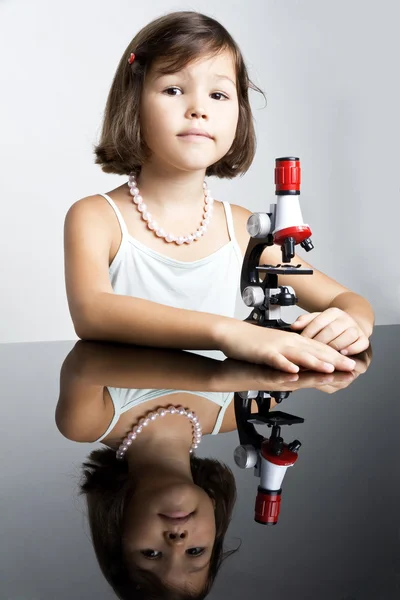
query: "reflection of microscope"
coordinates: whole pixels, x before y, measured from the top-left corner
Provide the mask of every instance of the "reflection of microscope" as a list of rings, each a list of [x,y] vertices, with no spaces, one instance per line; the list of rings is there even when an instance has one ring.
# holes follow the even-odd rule
[[[282,482],[287,468],[293,466],[298,457],[297,452],[301,445],[297,439],[287,445],[281,436],[281,426],[286,425],[291,425],[295,423],[303,423],[304,419],[278,411],[270,412],[271,396],[279,403],[288,396],[290,392],[270,392],[250,391],[246,392],[235,393],[234,397],[237,428],[241,445],[236,448],[234,454],[235,463],[241,468],[249,468],[254,467],[254,475],[260,478],[255,505],[255,521],[262,524],[275,525],[278,521],[281,500]],[[265,438],[256,431],[254,424],[266,424],[273,429],[270,438]],[[251,405],[253,400],[257,403],[259,413],[251,414]]]
[[[313,249],[310,227],[303,223],[299,202],[301,172],[299,159],[295,157],[276,158],[275,177],[277,204],[270,204],[270,213],[256,213],[250,216],[247,223],[247,230],[251,237],[246,251],[241,274],[241,291],[243,300],[246,305],[255,308],[245,321],[271,328],[290,329],[290,325],[281,320],[281,306],[288,306],[295,305],[298,300],[294,291],[290,286],[278,286],[278,275],[306,275],[313,274],[313,270],[301,269],[301,264],[294,266],[289,264],[267,265],[259,266],[259,260],[265,248],[274,244],[281,245],[283,263],[289,263],[295,254],[295,245],[300,244],[307,252]],[[265,273],[265,280],[260,279],[261,273]]]

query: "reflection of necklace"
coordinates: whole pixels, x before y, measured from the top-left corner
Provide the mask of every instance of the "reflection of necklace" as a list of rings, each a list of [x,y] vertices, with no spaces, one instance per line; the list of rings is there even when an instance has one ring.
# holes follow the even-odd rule
[[[163,417],[167,414],[178,414],[184,416],[190,420],[192,424],[192,445],[190,451],[191,454],[195,448],[196,449],[200,443],[202,435],[202,430],[198,418],[194,412],[186,410],[181,406],[174,406],[172,405],[167,408],[160,408],[156,411],[147,413],[144,417],[139,420],[138,424],[134,426],[132,430],[123,441],[116,453],[116,459],[122,460],[128,448],[142,431],[144,427],[147,427],[151,421],[155,421],[159,417]]]
[[[185,243],[189,244],[201,238],[207,231],[213,211],[213,200],[205,182],[203,184],[205,198],[205,202],[203,216],[200,227],[192,234],[189,234],[185,236],[175,236],[174,234],[165,232],[165,230],[159,227],[157,223],[152,219],[152,215],[147,210],[147,206],[143,201],[136,180],[135,175],[131,173],[128,182],[130,193],[133,197],[133,201],[136,205],[138,210],[141,214],[142,218],[147,224],[148,228],[154,232],[159,237],[164,238],[166,242],[174,242],[178,245]]]

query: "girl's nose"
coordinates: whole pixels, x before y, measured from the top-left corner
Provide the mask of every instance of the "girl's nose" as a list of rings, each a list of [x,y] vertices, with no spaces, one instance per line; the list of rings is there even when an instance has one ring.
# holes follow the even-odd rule
[[[164,534],[166,540],[169,545],[174,545],[174,546],[183,544],[187,538],[188,534],[186,530],[178,532],[166,531]]]
[[[186,116],[187,118],[196,119],[207,119],[208,117],[204,108],[199,104],[198,106],[191,106],[187,111]]]

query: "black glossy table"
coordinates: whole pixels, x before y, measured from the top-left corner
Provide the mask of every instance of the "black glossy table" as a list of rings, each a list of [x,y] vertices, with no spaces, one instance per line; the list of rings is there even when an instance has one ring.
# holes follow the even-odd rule
[[[241,549],[224,562],[209,597],[230,599],[257,598],[315,600],[398,600],[400,596],[400,438],[400,409],[398,395],[400,383],[400,326],[380,326],[375,329],[372,340],[372,361],[367,371],[344,389],[330,395],[313,388],[294,391],[278,408],[304,418],[304,423],[292,426],[285,434],[285,440],[299,439],[302,444],[296,464],[288,470],[283,483],[282,506],[278,525],[268,528],[254,521],[254,505],[258,482],[252,469],[242,470],[235,465],[233,453],[239,442],[237,431],[214,436],[205,436],[198,450],[198,456],[213,456],[229,464],[236,477],[238,498],[225,542],[228,548],[236,547],[239,538],[242,542]],[[109,599],[115,597],[97,566],[84,513],[84,502],[77,494],[81,463],[93,448],[91,444],[74,443],[62,437],[55,425],[54,414],[59,392],[60,367],[75,342],[0,345],[1,382],[2,396],[1,402],[0,571],[0,599],[5,600],[61,600],[75,598]],[[266,437],[270,429],[259,429]]]

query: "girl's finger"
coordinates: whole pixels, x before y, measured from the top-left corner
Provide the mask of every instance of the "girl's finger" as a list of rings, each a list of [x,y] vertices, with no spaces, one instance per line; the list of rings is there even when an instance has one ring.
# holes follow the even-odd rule
[[[350,355],[359,354],[359,353],[364,351],[365,350],[369,347],[369,341],[367,337],[365,336],[360,336],[358,340],[352,344],[346,347],[341,350],[341,353],[345,355]]]
[[[320,312],[305,314],[300,316],[293,324],[292,322],[292,327],[297,328],[303,328],[309,324],[317,316],[321,314]]]
[[[333,364],[328,362],[322,358],[319,358],[306,350],[299,351],[295,349],[291,349],[287,354],[288,358],[300,366],[305,368],[324,373],[332,373],[336,367]]]
[[[290,373],[299,373],[299,367],[293,362],[289,360],[281,354],[273,354],[268,354],[265,358],[265,362],[269,365],[276,369],[284,371]]]
[[[301,335],[310,339],[312,339],[335,320],[336,316],[332,313],[325,312],[319,314],[316,318],[305,327],[302,332]]]
[[[360,338],[357,328],[350,327],[333,340],[328,343],[333,348],[338,351],[345,349],[355,343]]]
[[[327,345],[335,340],[346,331],[347,328],[344,322],[339,319],[333,321],[328,325],[313,338],[315,342],[316,341],[323,343]],[[355,341],[354,339],[349,339],[349,343],[347,345]]]
[[[328,385],[320,385],[315,388],[316,389],[324,393],[331,394],[332,394],[338,391],[338,389],[336,386]]]

